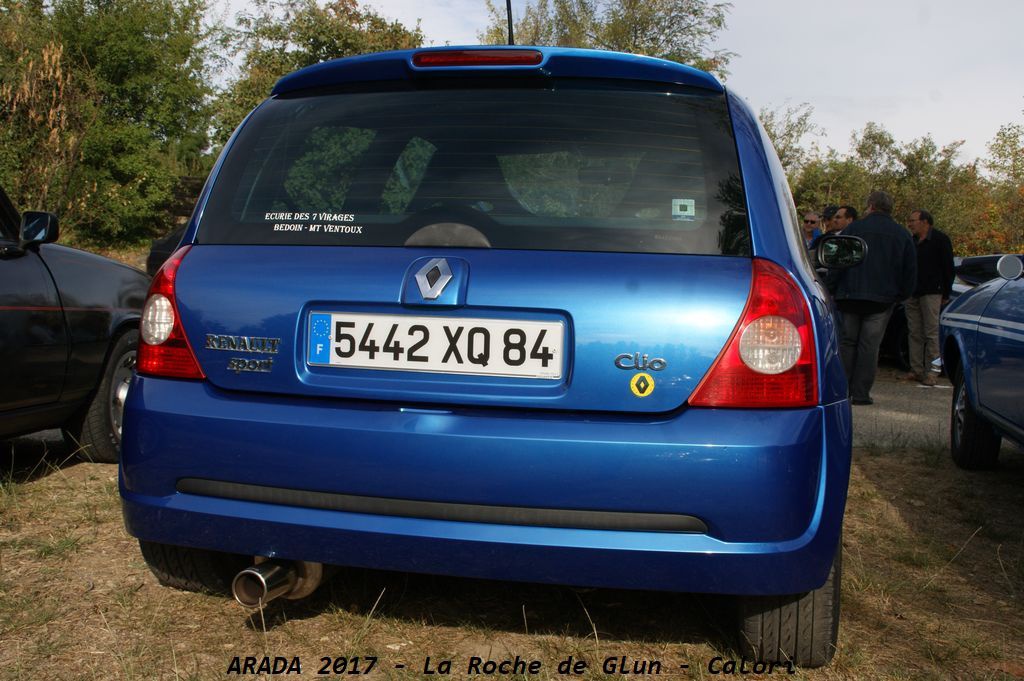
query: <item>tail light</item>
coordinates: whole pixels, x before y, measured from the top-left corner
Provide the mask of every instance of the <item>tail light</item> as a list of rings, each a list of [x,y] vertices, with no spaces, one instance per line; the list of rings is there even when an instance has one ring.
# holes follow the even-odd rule
[[[137,358],[137,372],[144,375],[193,379],[205,379],[205,375],[199,366],[195,355],[184,332],[175,297],[175,283],[178,267],[191,247],[186,245],[175,252],[158,271],[151,284],[143,310],[140,325],[140,342]]]
[[[810,312],[801,290],[787,272],[776,264],[766,260],[754,258],[750,293],[745,310],[725,347],[688,401],[694,406],[731,408],[786,407],[814,406],[818,402],[816,353]]]

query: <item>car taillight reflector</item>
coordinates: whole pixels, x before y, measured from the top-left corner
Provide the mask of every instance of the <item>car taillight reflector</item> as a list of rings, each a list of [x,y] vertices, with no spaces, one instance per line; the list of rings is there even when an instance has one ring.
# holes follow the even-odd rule
[[[155,294],[148,297],[144,306],[140,326],[142,340],[146,343],[152,345],[159,345],[168,340],[172,332],[175,319],[173,306],[168,298],[161,294]]]
[[[732,408],[758,408],[814,406],[818,402],[816,353],[810,312],[801,290],[787,272],[778,265],[756,257],[752,262],[753,273],[750,293],[745,310],[725,347],[691,396],[689,403],[694,406]]]
[[[175,282],[178,269],[190,246],[186,245],[174,253],[157,273],[151,284],[140,323],[140,341],[137,359],[137,370],[139,374],[176,378],[205,379],[183,329],[175,298]]]
[[[485,66],[532,66],[539,65],[543,59],[543,55],[538,50],[495,50],[452,50],[421,52],[414,54],[412,59],[414,66],[421,67]]]
[[[769,314],[754,321],[746,327],[740,336],[739,350],[741,358],[746,365],[758,373],[771,374],[779,374],[795,366],[799,358],[802,347],[799,331],[793,323],[782,317]]]

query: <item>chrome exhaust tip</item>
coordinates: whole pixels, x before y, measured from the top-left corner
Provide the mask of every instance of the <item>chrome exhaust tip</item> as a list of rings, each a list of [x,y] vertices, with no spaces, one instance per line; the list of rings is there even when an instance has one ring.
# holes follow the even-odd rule
[[[232,593],[237,602],[248,608],[259,608],[280,597],[291,599],[300,599],[312,594],[323,581],[324,572],[322,564],[302,561],[296,562],[257,558],[257,563],[239,572],[232,581]]]
[[[262,563],[245,568],[236,575],[232,582],[232,592],[237,602],[248,608],[256,608],[266,604],[277,598],[286,594],[292,590],[297,580],[297,573],[291,564],[275,561],[267,561]]]

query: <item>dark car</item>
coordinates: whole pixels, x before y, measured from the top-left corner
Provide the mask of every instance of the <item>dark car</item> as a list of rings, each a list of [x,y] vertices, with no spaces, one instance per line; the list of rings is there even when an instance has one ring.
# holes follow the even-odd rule
[[[879,357],[888,361],[904,371],[910,371],[909,348],[909,328],[903,303],[897,303],[894,307],[886,327],[884,335],[879,348]]]
[[[954,298],[957,294],[958,285],[960,294],[981,284],[1001,276],[998,270],[998,264],[1005,254],[989,254],[983,255],[964,257],[956,264],[956,279],[954,283]],[[1024,262],[1024,255],[1018,253],[1016,257]]]
[[[948,306],[941,318],[940,335],[943,362],[952,378],[954,388],[951,405],[950,441],[952,458],[957,465],[966,469],[992,468],[997,464],[1002,437],[1024,444],[1024,402],[1020,398],[1020,388],[1024,378],[1024,263],[1019,256],[1006,255],[997,261],[998,278],[992,279],[964,294]]]
[[[988,254],[984,255],[954,258],[956,276],[953,283],[951,301],[981,284],[998,277],[996,266],[1003,254]],[[909,342],[909,329],[903,304],[899,303],[894,308],[886,329],[880,348],[880,357],[889,360],[904,371],[910,371],[908,340]],[[1017,256],[1024,261],[1024,255]]]
[[[150,276],[154,276],[167,259],[171,256],[178,247],[185,232],[185,227],[179,227],[163,237],[151,241],[151,249],[146,261],[146,271]]]
[[[309,595],[329,564],[510,580],[738,595],[740,644],[746,657],[817,667],[832,658],[839,624],[841,533],[851,458],[851,412],[825,289],[815,278],[783,171],[769,139],[746,104],[710,75],[673,62],[609,52],[558,48],[444,49],[366,55],[320,64],[285,77],[232,137],[207,183],[180,247],[155,275],[141,323],[138,369],[126,406],[121,486],[127,530],[139,539],[143,557],[163,584],[192,589],[232,589],[244,606]],[[856,266],[865,244],[855,236],[832,236],[815,255],[823,265]]]
[[[103,257],[56,244],[58,225],[56,215],[30,211],[21,216],[0,188],[0,439],[48,428],[60,427],[74,448],[93,461],[116,462],[119,453],[123,407],[135,363],[139,317],[150,279],[141,272]]]

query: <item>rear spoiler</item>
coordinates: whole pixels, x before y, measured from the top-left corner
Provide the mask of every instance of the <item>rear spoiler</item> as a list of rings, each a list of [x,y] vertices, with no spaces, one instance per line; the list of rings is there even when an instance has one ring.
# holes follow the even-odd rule
[[[475,46],[455,48],[449,47],[384,52],[337,59],[314,65],[282,77],[273,88],[271,95],[282,95],[304,90],[364,82],[404,80],[412,80],[426,76],[535,74],[548,77],[565,78],[591,78],[637,80],[695,87],[719,93],[724,92],[724,87],[713,75],[682,64],[661,59],[616,52],[570,48],[506,46]],[[511,55],[529,52],[539,54],[539,60],[529,60],[537,63],[501,63],[500,58],[487,63],[469,58],[457,65],[437,58],[448,54],[471,55],[475,53],[500,54],[504,52]]]

